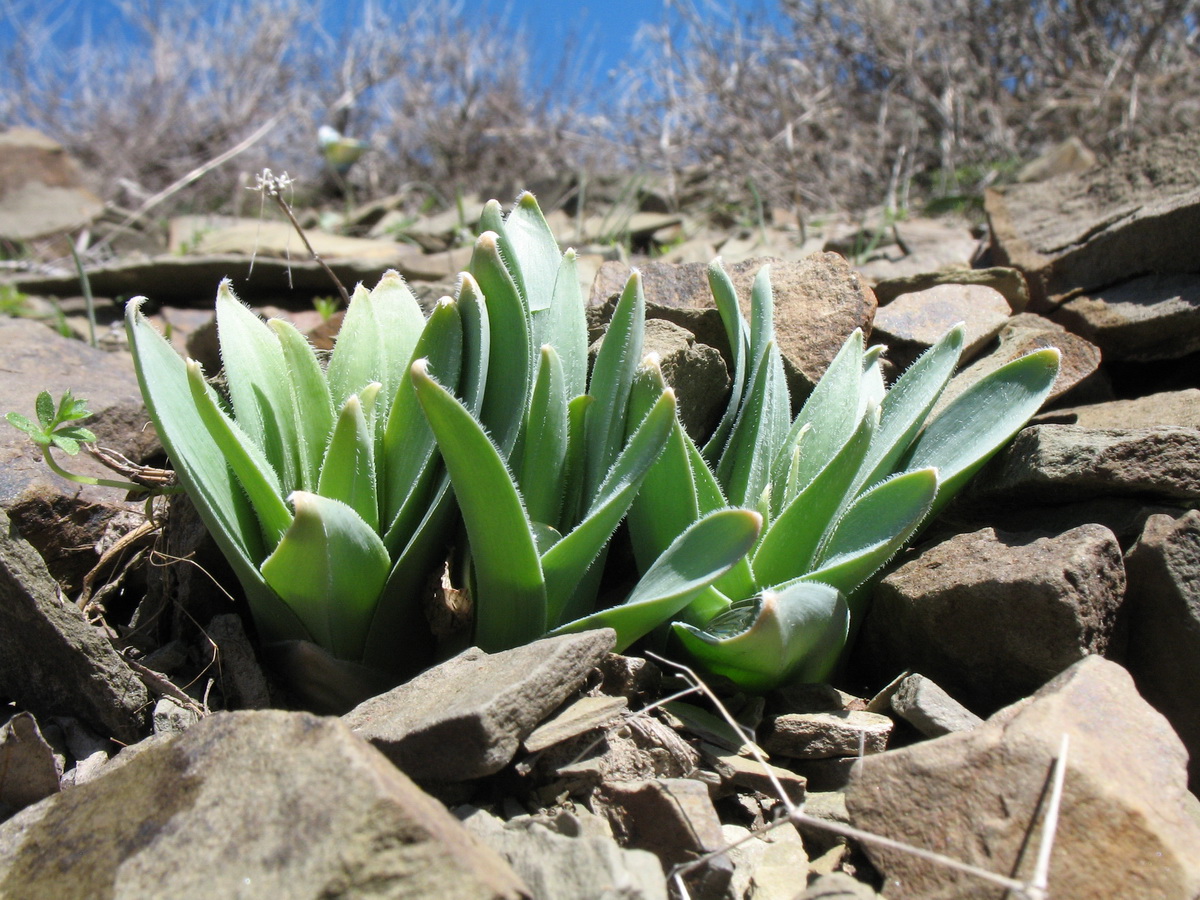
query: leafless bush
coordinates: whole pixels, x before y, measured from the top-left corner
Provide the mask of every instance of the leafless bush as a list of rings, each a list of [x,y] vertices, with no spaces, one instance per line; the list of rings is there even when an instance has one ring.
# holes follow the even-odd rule
[[[704,0],[669,0],[665,23],[643,35],[648,45],[629,73],[627,113],[636,124],[638,158],[677,173],[695,164],[725,180],[740,200],[752,190],[767,194],[774,203],[860,206],[892,199],[915,179],[936,192],[962,181],[963,170],[984,177],[994,164],[1026,157],[1072,134],[1102,152],[1114,151],[1141,137],[1200,125],[1200,4],[1195,0],[1014,0],[781,0],[782,22],[763,15],[727,15]]]
[[[205,5],[179,0],[111,0],[125,27],[89,35],[77,50],[59,47],[65,22],[90,8],[79,0],[59,5],[22,0],[0,0],[0,11],[20,29],[0,67],[0,124],[34,126],[60,141],[94,173],[106,198],[130,207],[238,143],[280,113],[279,122],[262,141],[179,196],[178,202],[194,208],[221,207],[239,194],[239,179],[265,166],[291,172],[302,184],[320,181],[320,162],[315,137],[316,126],[327,121],[368,140],[372,148],[351,177],[377,195],[414,184],[436,185],[436,193],[452,197],[454,189],[518,181],[557,170],[579,146],[568,141],[573,113],[569,103],[554,104],[531,88],[530,63],[519,34],[497,17],[471,18],[452,0],[416,4],[366,3],[357,19],[324,15],[325,6],[305,0],[214,0]]]

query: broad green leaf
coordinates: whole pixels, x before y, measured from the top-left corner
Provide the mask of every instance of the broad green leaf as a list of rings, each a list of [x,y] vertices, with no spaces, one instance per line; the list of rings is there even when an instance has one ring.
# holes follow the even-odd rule
[[[292,516],[283,499],[279,477],[258,445],[219,406],[214,392],[205,380],[199,363],[189,359],[186,365],[188,385],[195,408],[212,440],[235,474],[257,515],[267,547],[274,547],[282,535],[291,525]]]
[[[529,516],[535,522],[546,523],[547,527],[559,521],[563,500],[563,468],[567,451],[568,403],[562,366],[553,347],[547,345],[542,347],[537,377],[526,419],[525,436],[519,461],[519,483]]]
[[[830,585],[807,581],[792,585],[781,591],[764,591],[761,596],[734,606],[703,629],[684,623],[675,623],[675,632],[687,652],[711,673],[727,678],[740,688],[752,692],[764,692],[792,682],[820,682],[829,680],[846,640],[849,627],[849,611],[843,594]]]
[[[768,527],[751,560],[753,572],[758,585],[763,588],[773,587],[805,574],[809,569],[821,540],[853,498],[848,493],[871,443],[878,420],[877,411],[868,411],[856,432],[825,467],[780,513]]]
[[[317,642],[338,658],[356,661],[361,658],[379,594],[392,565],[377,533],[348,506],[336,500],[297,490],[290,498],[295,508],[294,521],[273,553],[264,562],[260,570],[267,583],[295,612]]]
[[[554,286],[553,301],[549,309],[534,313],[535,338],[539,345],[548,344],[554,347],[562,360],[568,399],[584,394],[586,389],[588,369],[588,335],[584,300],[577,270],[575,251],[568,249],[562,256]]]
[[[490,355],[491,337],[487,306],[478,285],[469,273],[460,274],[460,281],[457,294],[457,303],[462,324],[462,371],[458,393],[469,411],[478,416],[486,387]]]
[[[218,445],[212,440],[191,398],[186,363],[140,313],[145,298],[135,298],[126,305],[126,329],[143,398],[173,467],[209,531],[241,582],[263,640],[312,639],[297,617],[264,582],[257,566],[266,555],[257,518]]]
[[[887,562],[907,541],[928,514],[939,486],[937,469],[925,468],[907,472],[884,481],[859,496],[827,535],[818,549],[814,568],[803,579],[829,584],[849,595]]]
[[[55,407],[53,399],[49,391],[43,390],[38,395],[35,402],[35,409],[38,420],[43,429],[48,428],[53,424],[55,417]]]
[[[1058,373],[1060,354],[1057,349],[1049,348],[1031,353],[1010,362],[981,379],[953,400],[920,434],[904,464],[907,469],[937,466],[941,485],[933,511],[942,508],[977,470],[1019,431],[1037,411],[1050,393]]]
[[[571,633],[591,628],[610,627],[617,631],[616,652],[622,652],[636,641],[681,611],[700,592],[745,555],[756,539],[762,518],[746,510],[728,509],[713,513],[691,524],[654,562],[622,605],[603,610],[558,628],[551,633]]]
[[[378,483],[376,470],[373,432],[369,425],[369,416],[382,387],[377,381],[363,388],[361,395],[351,395],[344,404],[335,424],[321,469],[317,493],[324,497],[340,501],[350,507],[375,531],[379,531]]]
[[[749,329],[741,313],[734,287],[720,260],[716,259],[708,267],[707,272],[711,293],[725,328],[733,365],[730,401],[715,431],[703,448],[702,453],[705,459],[715,465],[720,458],[741,408],[748,368],[753,365],[749,358]]]
[[[527,191],[520,195],[505,221],[504,237],[510,251],[507,261],[511,269],[515,262],[519,267],[520,279],[519,286],[523,287],[528,308],[534,314],[551,306],[561,258],[558,245],[533,195]]]
[[[855,487],[870,486],[893,472],[898,461],[909,448],[952,375],[957,364],[963,347],[964,331],[962,325],[952,328],[914,362],[893,385],[880,404],[881,414],[880,425]]]
[[[294,326],[282,319],[271,319],[267,324],[274,332],[281,346],[288,374],[288,382],[293,395],[292,407],[295,413],[300,487],[308,491],[315,488],[325,447],[333,427],[334,411],[327,380],[311,344]]]
[[[587,446],[584,493],[586,499],[593,496],[624,444],[628,400],[635,372],[642,358],[641,352],[645,318],[645,304],[640,273],[635,270],[630,276],[618,302],[596,358],[588,391],[596,399],[587,416]]]
[[[233,294],[229,281],[225,279],[221,282],[216,301],[216,320],[226,384],[234,415],[240,429],[258,444],[268,461],[278,474],[284,491],[288,492],[299,484],[300,463],[292,387],[282,348],[274,332]]]
[[[470,543],[476,576],[476,643],[488,653],[526,643],[544,634],[547,624],[546,591],[532,529],[520,496],[498,448],[462,404],[429,376],[424,361],[419,360],[412,365],[412,381],[437,440],[457,498]]]
[[[773,420],[779,415],[775,405],[780,399],[774,379],[782,376],[782,369],[777,367],[778,351],[773,343],[769,343],[755,364],[748,393],[716,471],[717,478],[731,505],[755,506],[769,484],[775,448],[773,439]]]
[[[489,231],[503,237],[505,226],[502,207],[498,201],[493,199],[487,201],[482,211],[478,225],[478,231],[480,235]]]
[[[575,615],[569,604],[576,588],[606,545],[630,506],[646,474],[663,449],[676,420],[675,395],[668,389],[660,398],[630,438],[596,492],[593,502],[580,524],[558,542],[542,557],[541,564],[545,578],[549,624],[555,624]]]
[[[585,464],[587,448],[587,436],[586,427],[587,415],[594,402],[594,398],[586,394],[575,397],[568,403],[567,445],[563,468],[563,501],[562,510],[557,527],[560,532],[568,531],[579,522],[584,512],[584,498]]]
[[[381,459],[378,467],[383,479],[382,521],[386,544],[392,553],[398,553],[411,536],[411,532],[423,515],[439,469],[435,453],[436,442],[411,385],[411,376],[406,372],[397,387],[383,435]],[[459,384],[464,338],[459,305],[444,298],[434,308],[413,352],[416,358],[427,359],[430,373],[451,391]]]
[[[406,379],[409,366],[414,358],[414,351],[427,323],[417,300],[402,277],[395,270],[387,270],[371,293],[373,310],[380,334],[381,354],[380,367],[370,379],[380,382],[382,386],[377,404],[377,429],[381,432],[385,425],[391,404],[402,380]]]
[[[510,454],[517,440],[532,385],[533,356],[528,309],[500,254],[496,233],[484,232],[476,242],[469,269],[483,294],[487,307],[490,335],[487,389],[483,397],[480,420],[487,428],[505,457]]]
[[[360,283],[355,289],[345,313],[326,371],[333,405],[338,409],[351,394],[357,393],[367,384],[378,379],[378,373],[385,368],[381,328],[370,292]]]

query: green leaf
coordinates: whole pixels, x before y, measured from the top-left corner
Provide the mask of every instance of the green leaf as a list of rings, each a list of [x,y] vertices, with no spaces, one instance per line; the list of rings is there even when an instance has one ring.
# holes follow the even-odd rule
[[[312,638],[294,614],[265,583],[257,566],[265,556],[260,527],[245,494],[234,476],[220,447],[213,441],[191,398],[186,364],[165,339],[149,324],[140,311],[145,298],[135,298],[126,306],[126,328],[142,396],[175,471],[210,532],[244,588],[254,618],[264,642]]]
[[[517,440],[532,385],[533,352],[529,327],[529,313],[518,289],[501,257],[495,233],[485,232],[476,242],[469,271],[478,283],[486,302],[491,337],[486,391],[480,413],[480,420],[490,432],[506,458],[510,454]]]
[[[387,419],[391,405],[402,380],[406,380],[409,366],[413,360],[416,346],[426,326],[426,319],[417,300],[402,277],[395,270],[387,270],[371,293],[372,308],[379,331],[381,354],[379,368],[370,376],[370,380],[381,382],[377,414],[377,427],[381,433]]]
[[[326,498],[337,500],[352,508],[363,521],[375,531],[379,532],[379,509],[373,432],[369,425],[368,418],[383,385],[376,382],[366,386],[360,395],[351,395],[344,404],[336,422],[321,468],[317,493]]]
[[[44,429],[37,426],[26,417],[16,412],[9,412],[4,416],[8,422],[15,427],[24,432],[40,444],[45,444],[49,443],[49,437],[44,434]]]
[[[732,382],[730,400],[715,431],[702,450],[705,459],[715,465],[720,458],[741,408],[749,364],[749,329],[741,312],[734,287],[719,258],[708,266],[707,272],[711,293],[725,328],[733,362]]]
[[[576,588],[604,548],[627,511],[646,475],[662,450],[677,418],[674,393],[666,390],[630,438],[597,490],[590,508],[579,525],[559,541],[542,557],[541,564],[545,579],[549,623],[554,624],[579,615],[573,608]]]
[[[86,418],[92,414],[87,409],[87,400],[74,397],[71,391],[67,389],[60,399],[55,418],[59,422],[73,421]]]
[[[1058,349],[1048,348],[1031,353],[1010,362],[981,379],[953,400],[925,429],[917,439],[904,464],[907,469],[937,466],[941,483],[934,511],[942,508],[978,469],[1019,431],[1037,411],[1050,393],[1058,373],[1060,355]]]
[[[62,450],[70,455],[76,455],[79,451],[79,442],[69,436],[64,435],[61,431],[51,435],[51,442]]]
[[[478,225],[479,235],[490,231],[502,237],[505,229],[502,207],[497,200],[492,199],[487,201],[482,211]]]
[[[591,628],[610,627],[617,631],[616,652],[621,652],[686,607],[694,597],[745,556],[757,537],[762,518],[749,510],[729,509],[713,513],[691,524],[654,562],[622,605],[603,610],[560,627],[553,634],[576,632]]]
[[[937,469],[923,468],[889,478],[859,496],[827,535],[818,549],[813,569],[803,579],[831,584],[848,596],[889,560],[907,541],[928,514],[939,486]]]
[[[35,409],[37,417],[43,429],[50,429],[55,423],[55,407],[53,399],[49,391],[43,390],[38,395],[35,402]]]
[[[465,407],[429,376],[424,361],[418,360],[410,369],[419,400],[433,430],[455,490],[470,543],[476,576],[476,644],[489,652],[524,644],[541,636],[547,628],[546,591],[532,529],[519,494],[500,451]]]
[[[225,279],[221,282],[216,301],[216,322],[227,388],[237,426],[257,444],[276,473],[285,493],[299,485],[300,464],[292,387],[282,348],[274,332],[233,294],[229,281]]]
[[[307,491],[315,488],[325,447],[333,427],[334,409],[327,380],[311,344],[294,326],[282,319],[272,319],[267,324],[274,332],[282,349],[293,399],[292,405],[295,415],[300,486]]]
[[[279,477],[260,448],[218,404],[215,393],[205,380],[200,364],[190,359],[187,364],[188,388],[200,419],[220,453],[228,463],[257,514],[267,546],[273,548],[291,524],[292,516],[283,499]]]
[[[297,490],[290,498],[296,510],[291,527],[260,569],[269,586],[292,608],[317,642],[338,658],[357,661],[361,658],[379,594],[392,564],[378,534],[348,506],[340,501]]]
[[[478,285],[470,274],[465,272],[460,275],[457,303],[462,325],[462,370],[459,394],[466,407],[475,415],[479,414],[487,382],[491,342],[490,325],[487,308]]]
[[[520,195],[505,221],[504,237],[511,251],[507,260],[511,269],[515,262],[519,264],[520,280],[529,310],[534,313],[551,307],[561,256],[558,245],[533,195],[527,191]]]
[[[783,377],[776,346],[769,342],[755,364],[749,391],[716,471],[717,478],[731,504],[755,506],[770,483],[773,459],[778,449],[776,443],[782,436],[776,428],[779,412],[777,405],[781,400],[776,381]]]
[[[563,256],[555,279],[553,301],[549,309],[534,314],[535,337],[539,344],[549,344],[555,348],[563,364],[568,399],[584,394],[586,389],[588,369],[588,335],[584,300],[577,270],[575,251],[569,249]]]
[[[593,497],[624,444],[628,400],[635,372],[641,360],[642,337],[645,319],[645,304],[640,273],[635,270],[630,276],[614,311],[594,364],[589,390],[595,401],[587,416],[587,447],[584,492],[585,498]]]
[[[536,523],[543,523],[548,526],[558,522],[563,501],[563,468],[566,456],[568,419],[567,398],[563,370],[557,354],[549,345],[542,347],[538,373],[526,419],[525,438],[519,461],[519,483],[529,516]]]
[[[727,678],[740,688],[752,692],[764,692],[791,682],[824,682],[830,678],[848,634],[849,612],[843,593],[829,585],[805,580],[779,591],[766,591],[759,597],[733,607],[702,629],[685,623],[675,623],[675,633],[688,653],[710,673]]]

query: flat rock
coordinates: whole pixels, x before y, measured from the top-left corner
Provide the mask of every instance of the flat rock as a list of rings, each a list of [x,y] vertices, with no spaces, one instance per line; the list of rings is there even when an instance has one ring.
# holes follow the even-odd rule
[[[524,817],[506,823],[482,810],[476,810],[462,820],[467,829],[506,860],[516,873],[529,887],[534,897],[558,900],[668,900],[666,879],[659,859],[647,850],[622,849],[611,836],[584,832],[579,819],[567,812],[542,820]]]
[[[727,844],[731,845],[728,853],[735,866],[731,891],[733,898],[752,898],[756,900],[795,900],[797,887],[807,879],[808,858],[803,841],[795,828],[786,825],[756,834],[741,826],[726,824],[721,827]]]
[[[89,624],[80,609],[65,599],[34,548],[18,534],[4,513],[0,511],[0,694],[12,699],[21,708],[39,716],[54,715],[78,716],[104,733],[127,743],[137,739],[143,729],[149,697],[146,688],[103,634]]]
[[[873,329],[873,342],[888,345],[887,359],[903,370],[958,322],[964,325],[963,362],[972,359],[998,334],[1010,317],[1009,303],[997,290],[981,285],[942,284],[919,291],[900,295],[876,312]]]
[[[1142,535],[1127,555],[1129,644],[1127,664],[1143,696],[1167,717],[1188,749],[1190,782],[1194,792],[1200,785],[1200,655],[1200,511],[1193,510],[1176,518],[1160,514],[1149,517]]]
[[[833,253],[819,253],[797,262],[784,262],[768,258],[754,259],[726,266],[747,318],[752,281],[764,265],[770,264],[774,298],[776,334],[795,403],[807,395],[850,334],[858,327],[869,332],[876,308],[875,296],[857,272],[841,257]],[[728,347],[708,283],[705,263],[675,264],[653,262],[639,268],[642,276],[648,317],[665,318],[691,331],[701,342],[718,347]],[[623,288],[631,268],[612,261],[602,266],[593,285],[589,304],[599,306]]]
[[[984,721],[957,701],[931,679],[918,674],[912,674],[903,679],[891,699],[891,707],[893,711],[927,737],[936,737],[951,733],[969,731]]]
[[[1166,391],[1126,400],[1115,400],[1079,406],[1061,408],[1042,414],[1038,418],[1065,424],[1072,424],[1091,429],[1115,429],[1163,426],[1178,426],[1200,429],[1200,389],[1191,388],[1179,391]]]
[[[349,727],[378,748],[415,781],[452,782],[478,778],[498,771],[512,760],[521,742],[551,713],[582,685],[589,673],[615,645],[615,634],[609,628],[577,634],[548,638],[493,655],[474,647],[389,691],[361,703],[342,718]]]
[[[479,844],[444,807],[421,791],[381,755],[336,720],[282,710],[214,714],[180,736],[157,743],[92,782],[54,796],[0,825],[0,894],[16,897],[202,898],[219,897],[325,898],[332,897],[431,897],[516,898],[529,896],[520,881],[495,853]]]
[[[886,716],[861,710],[844,710],[835,712],[795,713],[776,716],[767,723],[763,744],[768,753],[794,758],[811,759],[857,756],[861,753],[878,753],[884,750],[893,727],[892,720]]]
[[[977,729],[862,759],[845,797],[855,827],[939,852],[1008,877],[1030,878],[1041,836],[1049,774],[1065,734],[1070,740],[1062,802],[1050,864],[1048,896],[1067,898],[1193,898],[1200,892],[1200,825],[1187,814],[1186,752],[1165,719],[1140,698],[1129,675],[1116,664],[1092,655],[1071,666],[1028,700],[1002,710]],[[1012,896],[1004,889],[904,853],[867,846],[866,852],[885,880],[883,891],[890,900],[930,898],[985,900]]]
[[[27,241],[84,227],[104,211],[104,202],[85,186],[79,166],[61,145],[37,131],[26,128],[14,128],[0,133],[0,238],[15,241]]]
[[[985,192],[985,206],[992,233],[991,253],[996,264],[1019,267],[1028,277],[1035,311],[1046,308],[1046,302],[1074,290],[1086,290],[1113,285],[1143,274],[1200,271],[1200,256],[1196,252],[1194,236],[1200,229],[1200,146],[1185,132],[1140,143],[1103,165],[1084,173],[1068,174],[1039,183],[1013,185]]]
[[[1176,359],[1200,350],[1200,276],[1184,274],[1166,275],[1154,274],[1126,281],[1111,287],[1088,291],[1083,295],[1066,300],[1052,315],[1054,319],[1100,347],[1107,361],[1147,361]]]
[[[1149,501],[1190,503],[1200,499],[1200,430],[1176,426],[1139,428],[1095,429],[1072,425],[1044,424],[1027,427],[979,473],[970,489],[973,499],[1046,504],[1086,500],[1102,497],[1137,496]]]
[[[906,276],[891,276],[877,282],[873,289],[879,304],[883,307],[901,294],[920,291],[943,284],[980,285],[992,288],[1004,296],[1013,314],[1023,313],[1029,302],[1028,288],[1023,274],[1015,268],[997,266],[981,269],[957,268]]]
[[[145,429],[147,417],[129,354],[101,352],[80,341],[64,338],[45,324],[32,320],[0,317],[0,344],[4,349],[4,361],[0,377],[0,413],[14,411],[34,421],[37,393],[47,389],[56,402],[67,389],[87,401],[93,415],[83,423],[97,434],[98,442],[140,462],[160,449],[153,429]],[[41,551],[55,575],[74,582],[97,562],[94,547],[114,513],[121,508],[121,491],[72,483],[52,473],[43,460],[40,451],[26,435],[4,422],[0,422],[0,508],[7,512],[30,542]],[[82,452],[74,458],[52,450],[64,468],[93,477],[114,477],[112,472]]]
[[[908,669],[927,675],[973,709],[991,710],[1025,696],[1086,655],[1107,650],[1126,583],[1120,546],[1112,532],[1099,525],[1087,525],[1053,536],[1001,533],[991,528],[956,536],[921,549],[916,557],[888,574],[877,586],[863,627],[863,659],[872,661],[882,679]]]

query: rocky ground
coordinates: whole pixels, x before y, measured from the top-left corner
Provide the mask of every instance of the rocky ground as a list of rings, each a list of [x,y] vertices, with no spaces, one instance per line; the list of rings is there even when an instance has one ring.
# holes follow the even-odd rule
[[[720,253],[742,291],[764,260],[772,259],[780,341],[793,391],[803,396],[853,328],[866,329],[898,371],[955,321],[967,322],[969,359],[950,391],[1030,349],[1054,345],[1064,354],[1060,380],[1046,408],[879,580],[855,655],[838,685],[800,685],[763,697],[705,693],[670,662],[613,654],[610,632],[560,637],[491,656],[472,649],[340,716],[299,711],[245,628],[231,578],[183,499],[157,511],[163,531],[141,530],[145,505],[55,478],[15,428],[0,433],[0,796],[0,897],[372,897],[701,898],[1200,897],[1200,454],[1200,152],[1193,142],[1166,138],[1095,168],[988,193],[989,230],[943,219],[797,222],[780,213],[744,228],[703,226],[645,195],[639,205],[592,216],[552,213],[554,232],[579,248],[599,334],[606,304],[636,262],[652,305],[647,334],[699,432],[725,378],[719,325],[703,280],[703,265]],[[191,217],[172,221],[169,235],[110,228],[112,260],[89,269],[100,310],[100,350],[62,336],[37,317],[0,318],[0,410],[31,411],[37,391],[73,389],[90,401],[100,442],[138,461],[158,460],[120,328],[119,297],[146,293],[181,351],[212,359],[211,302],[220,276],[267,313],[287,315],[327,345],[337,328],[310,307],[330,283],[286,229],[250,221]],[[310,229],[317,250],[347,283],[397,268],[424,298],[450,290],[480,203],[446,214],[410,221],[386,200],[360,208],[333,232]],[[58,296],[66,327],[84,329],[74,274],[12,266],[7,279],[34,299]],[[58,229],[79,225],[48,214],[66,186],[53,182],[31,202]],[[0,213],[0,233],[16,238],[29,215]],[[1038,884],[1038,850],[1052,832],[1047,885]],[[101,475],[96,463],[80,456],[76,469]]]

